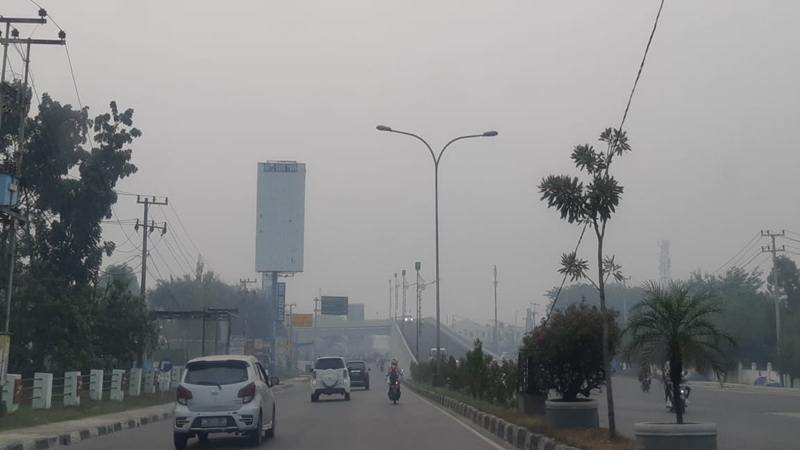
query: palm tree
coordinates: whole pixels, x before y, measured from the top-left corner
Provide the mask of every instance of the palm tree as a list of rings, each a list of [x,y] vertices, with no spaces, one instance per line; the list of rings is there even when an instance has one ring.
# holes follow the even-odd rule
[[[626,354],[637,354],[643,363],[669,363],[669,378],[671,382],[673,399],[679,399],[684,364],[694,366],[699,370],[712,369],[717,373],[723,372],[726,367],[723,347],[725,343],[733,343],[733,339],[718,328],[713,317],[721,312],[721,306],[707,295],[690,293],[686,284],[681,282],[671,282],[665,285],[651,282],[645,286],[645,294],[642,302],[635,306],[625,332],[630,334]],[[673,401],[678,425],[683,423],[684,404],[679,401]]]

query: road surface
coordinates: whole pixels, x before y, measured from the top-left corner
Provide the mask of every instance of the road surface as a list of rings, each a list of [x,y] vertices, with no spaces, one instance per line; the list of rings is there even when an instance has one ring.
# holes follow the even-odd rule
[[[728,450],[771,449],[800,449],[800,390],[768,389],[749,386],[719,388],[718,383],[690,383],[692,390],[685,420],[693,422],[713,422],[717,424],[718,434],[718,448]],[[614,377],[614,393],[617,427],[622,434],[633,437],[634,422],[647,421],[674,422],[675,416],[666,411],[662,384],[654,379],[649,393],[642,392],[636,378],[625,376]],[[596,397],[600,402],[600,426],[608,426],[604,393]]]
[[[398,405],[390,405],[382,381],[373,367],[373,390],[353,389],[351,401],[345,402],[337,396],[323,397],[320,403],[310,403],[308,385],[300,384],[277,393],[278,409],[276,437],[266,442],[259,448],[289,450],[417,450],[451,448],[462,450],[501,450],[509,448],[496,439],[476,430],[406,389]],[[171,421],[165,421],[88,440],[70,447],[78,450],[137,449],[167,450],[173,448]],[[200,446],[196,439],[190,440],[189,448],[232,449],[249,448],[241,440],[220,435],[212,436],[208,445]]]

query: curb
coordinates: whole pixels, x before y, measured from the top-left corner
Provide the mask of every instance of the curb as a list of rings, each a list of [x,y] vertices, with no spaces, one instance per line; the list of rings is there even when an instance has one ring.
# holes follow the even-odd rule
[[[475,426],[484,430],[515,449],[526,450],[582,450],[577,448],[556,442],[553,438],[537,433],[531,432],[524,428],[508,422],[498,417],[446,396],[428,391],[425,389],[410,383],[403,383],[416,393],[429,399],[464,418]]]
[[[172,412],[163,412],[165,413],[148,415],[133,419],[123,420],[111,422],[103,425],[86,428],[68,433],[64,433],[57,435],[30,438],[13,443],[0,446],[0,450],[44,450],[61,446],[67,446],[96,437],[105,435],[124,430],[144,426],[151,423],[166,420],[172,417]]]

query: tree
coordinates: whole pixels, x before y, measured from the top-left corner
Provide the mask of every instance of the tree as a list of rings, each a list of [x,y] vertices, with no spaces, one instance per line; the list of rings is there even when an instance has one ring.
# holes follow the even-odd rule
[[[571,157],[577,169],[585,173],[590,180],[586,185],[576,177],[565,175],[551,175],[544,178],[539,185],[542,200],[547,201],[548,207],[556,209],[560,214],[561,218],[571,224],[576,223],[592,229],[595,233],[597,244],[596,260],[597,276],[596,281],[588,275],[589,266],[588,261],[578,257],[575,251],[563,255],[559,272],[574,281],[586,279],[598,290],[603,322],[602,345],[602,352],[605,368],[609,431],[612,438],[616,435],[613,394],[610,365],[611,360],[609,328],[606,300],[606,283],[611,276],[620,283],[623,279],[621,268],[615,261],[614,256],[606,256],[604,246],[607,224],[620,202],[624,187],[609,173],[614,158],[631,150],[627,136],[622,130],[607,128],[600,134],[600,141],[607,145],[606,151],[597,151],[590,144],[575,146]]]
[[[607,368],[602,355],[603,323],[610,323],[609,332],[609,351],[614,352],[619,338],[619,329],[613,320],[605,320],[602,312],[595,307],[583,304],[569,305],[566,309],[554,311],[546,322],[536,328],[524,338],[521,351],[530,357],[542,383],[548,389],[554,389],[566,401],[578,401],[578,394],[588,398],[593,390],[600,388],[606,382]]]
[[[465,363],[466,379],[466,386],[469,392],[472,397],[481,399],[487,394],[490,381],[488,371],[488,367],[491,357],[483,352],[482,347],[482,343],[478,338],[474,342],[474,348],[466,353]]]
[[[679,400],[684,365],[691,364],[702,370],[709,367],[719,373],[725,370],[725,354],[722,344],[726,342],[733,344],[733,339],[722,331],[715,322],[715,317],[721,313],[721,306],[710,297],[702,294],[691,294],[685,283],[674,282],[665,286],[652,282],[647,285],[645,297],[642,302],[634,308],[633,315],[625,332],[632,336],[626,352],[630,354],[638,354],[642,361],[661,365],[665,362],[669,362],[669,377],[672,387],[672,396],[677,423],[682,425],[684,405]]]
[[[786,300],[786,304],[790,312],[796,313],[800,312],[800,271],[793,260],[785,256],[779,256],[775,259],[775,263],[767,278],[768,291],[778,298],[785,296]]]
[[[110,102],[110,111],[89,119],[88,108],[75,110],[43,94],[35,117],[26,118],[26,131],[21,144],[24,151],[19,180],[19,209],[30,221],[21,231],[17,254],[11,324],[14,335],[11,353],[11,366],[23,373],[52,368],[86,368],[95,361],[107,357],[91,338],[103,319],[94,287],[98,281],[103,256],[111,256],[115,244],[102,241],[102,221],[112,217],[111,207],[118,200],[114,188],[119,180],[136,172],[136,166],[131,163],[132,150],[128,147],[141,133],[133,124],[133,109],[120,110],[115,102]],[[20,83],[5,83],[0,88],[4,94],[21,100],[7,105],[0,137],[0,151],[3,157],[2,170],[13,174],[19,161],[17,132],[7,124],[26,116],[30,100],[29,90],[23,89]],[[8,273],[8,259],[0,260],[0,273]],[[6,228],[3,238],[7,242],[10,232]],[[144,346],[144,339],[135,343]],[[120,340],[120,334],[110,339]]]
[[[140,291],[138,278],[135,272],[127,264],[119,265],[115,265],[113,264],[106,267],[99,279],[97,285],[100,289],[106,289],[110,284],[119,283],[129,292],[133,295],[137,295]]]
[[[725,346],[729,369],[735,368],[737,360],[748,366],[753,361],[765,362],[773,358],[775,347],[774,301],[763,289],[764,284],[761,271],[755,270],[749,272],[734,266],[724,274],[716,276],[693,273],[685,283],[691,294],[716,299],[721,307],[721,313],[715,316],[714,321],[722,331],[735,339],[737,346]]]

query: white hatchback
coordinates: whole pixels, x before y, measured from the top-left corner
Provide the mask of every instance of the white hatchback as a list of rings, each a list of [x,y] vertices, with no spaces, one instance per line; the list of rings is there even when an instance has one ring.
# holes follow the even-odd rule
[[[174,444],[176,449],[181,450],[187,446],[188,439],[195,436],[202,442],[207,441],[210,433],[229,433],[247,436],[251,444],[258,445],[266,438],[273,437],[275,432],[276,404],[271,388],[278,380],[269,378],[268,374],[259,361],[252,356],[232,355],[218,355],[193,359],[186,364],[184,374],[176,393],[177,399],[174,412]]]

